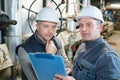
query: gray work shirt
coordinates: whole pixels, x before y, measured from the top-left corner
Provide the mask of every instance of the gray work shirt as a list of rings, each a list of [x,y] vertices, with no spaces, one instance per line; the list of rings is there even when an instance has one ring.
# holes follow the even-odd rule
[[[28,53],[21,45],[18,49],[18,57],[23,71],[28,80],[37,80],[36,76],[32,67],[29,59]],[[58,50],[57,49],[57,54],[60,55],[62,55],[64,59],[66,66],[66,67],[70,67],[71,65],[66,55],[62,50],[62,48]],[[36,41],[38,41],[38,42],[43,44],[46,45],[45,42],[46,41],[44,41],[40,38],[38,38],[37,33],[34,34]],[[57,43],[55,44],[58,44],[58,48],[60,44],[60,43],[55,42]],[[32,43],[30,41],[32,40],[29,40],[30,43]],[[33,38],[32,37],[32,39],[33,39]],[[29,47],[29,46],[28,45],[28,47]],[[33,47],[34,47],[34,46],[33,45]],[[43,50],[43,49],[42,48],[42,50]],[[36,52],[37,52],[37,51],[36,50]],[[30,44],[29,44],[29,45],[30,45]]]

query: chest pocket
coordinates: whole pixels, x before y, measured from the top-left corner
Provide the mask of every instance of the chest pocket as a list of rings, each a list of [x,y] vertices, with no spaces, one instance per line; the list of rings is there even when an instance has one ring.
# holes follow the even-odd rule
[[[72,73],[73,77],[77,80],[95,80],[95,66],[83,59],[81,59],[77,62],[76,63],[73,68],[74,68]],[[77,64],[78,63],[80,64]]]

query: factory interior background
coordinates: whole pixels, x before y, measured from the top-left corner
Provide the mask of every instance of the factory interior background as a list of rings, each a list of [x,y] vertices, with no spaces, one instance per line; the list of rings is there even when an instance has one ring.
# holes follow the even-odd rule
[[[19,60],[15,52],[15,50],[16,46],[20,44],[30,36],[32,35],[35,30],[35,23],[36,25],[35,19],[39,10],[46,6],[53,7],[51,8],[55,9],[59,16],[60,22],[60,23],[58,26],[57,32],[56,34],[57,36],[61,41],[63,45],[62,47],[70,60],[72,62],[74,56],[78,46],[81,43],[82,39],[79,32],[78,28],[78,24],[75,19],[75,18],[84,5],[93,5],[98,7],[103,13],[104,18],[105,22],[104,28],[102,33],[101,34],[112,46],[118,53],[120,57],[120,0],[0,0],[0,80],[21,80],[21,67],[19,63]]]

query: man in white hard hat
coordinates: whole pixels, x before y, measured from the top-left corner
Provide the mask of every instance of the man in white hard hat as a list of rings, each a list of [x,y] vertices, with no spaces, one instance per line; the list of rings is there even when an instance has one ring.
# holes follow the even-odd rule
[[[59,19],[58,16],[53,9],[49,7],[46,7],[41,10],[40,11],[37,16],[36,21],[37,22],[36,26],[36,30],[34,34],[29,38],[21,44],[16,48],[16,52],[18,56],[22,69],[23,73],[22,74],[22,80],[37,80],[37,79],[31,65],[29,60],[28,53],[45,52],[49,54],[63,55],[62,56],[64,57],[66,65],[68,65],[65,67],[69,67],[70,66],[70,62],[69,62],[67,57],[63,52],[62,54],[61,49],[62,47],[60,42],[55,36],[56,31],[58,23],[59,23]]]
[[[79,30],[83,40],[83,42],[79,47],[74,58],[73,64],[73,68],[71,74],[73,76],[64,76],[57,74],[55,76],[54,80],[59,80],[57,79],[64,80],[119,80],[120,78],[120,60],[115,50],[109,45],[107,41],[105,41],[101,35],[100,35],[102,31],[104,22],[103,17],[101,12],[97,7],[93,6],[89,5],[91,6],[87,6],[83,7],[80,13],[76,18],[79,23]]]

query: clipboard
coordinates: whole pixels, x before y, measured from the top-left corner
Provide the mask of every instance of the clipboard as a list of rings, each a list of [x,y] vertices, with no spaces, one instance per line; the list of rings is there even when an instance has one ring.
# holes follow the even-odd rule
[[[53,79],[55,75],[56,74],[60,74],[66,76],[67,76],[67,75],[64,63],[63,57],[59,55],[55,55],[44,53],[29,53],[29,57],[33,68],[36,75],[38,79],[39,80],[53,80]]]

